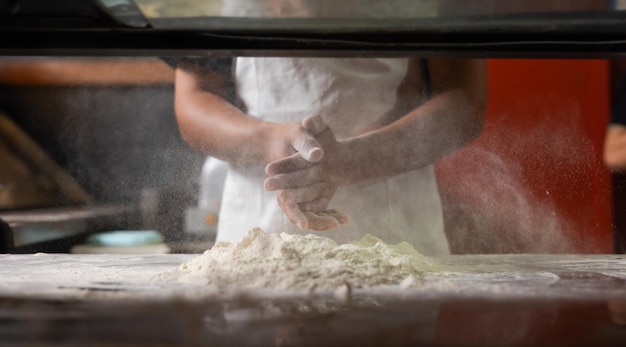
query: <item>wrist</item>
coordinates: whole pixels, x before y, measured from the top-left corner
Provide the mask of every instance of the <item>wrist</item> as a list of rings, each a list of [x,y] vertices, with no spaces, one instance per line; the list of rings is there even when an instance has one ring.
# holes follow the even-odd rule
[[[338,150],[339,154],[342,159],[340,160],[341,164],[337,170],[341,170],[341,185],[347,185],[378,177],[382,174],[381,170],[381,162],[384,161],[380,156],[380,146],[375,146],[370,134],[366,134],[339,141]]]
[[[266,121],[260,121],[258,125],[255,128],[254,138],[258,140],[254,144],[256,150],[259,152],[258,155],[261,160],[263,165],[267,165],[269,163],[282,158],[287,155],[285,147],[285,143],[283,139],[285,130],[284,128],[284,124]]]
[[[266,122],[253,117],[248,117],[245,121],[239,124],[236,132],[231,132],[230,145],[227,150],[229,153],[229,157],[228,161],[235,166],[248,168],[257,166],[261,166],[267,163],[266,157],[267,149],[267,143],[270,135],[269,133],[271,128]]]
[[[336,179],[339,186],[349,185],[358,181],[359,159],[358,157],[359,151],[354,150],[354,144],[351,139],[337,141],[335,166],[331,170],[333,171],[333,175]]]

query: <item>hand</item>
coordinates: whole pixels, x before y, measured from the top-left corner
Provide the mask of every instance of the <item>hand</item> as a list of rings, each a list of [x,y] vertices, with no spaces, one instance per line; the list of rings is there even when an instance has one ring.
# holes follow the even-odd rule
[[[296,224],[300,229],[324,230],[333,229],[350,221],[348,216],[336,210],[327,210],[328,205],[339,184],[336,173],[337,151],[338,142],[332,132],[319,116],[308,116],[302,122],[302,127],[310,132],[321,145],[324,156],[318,161],[314,162],[297,153],[270,163],[266,168],[266,172],[270,177],[265,182],[264,187],[270,191],[278,191],[277,197],[278,203],[292,223]]]
[[[271,129],[264,134],[268,138],[266,153],[266,163],[275,161],[292,155],[296,155],[304,159],[309,162],[316,162],[322,159],[324,152],[321,145],[315,137],[318,133],[312,132],[300,123],[268,123],[264,124]]]

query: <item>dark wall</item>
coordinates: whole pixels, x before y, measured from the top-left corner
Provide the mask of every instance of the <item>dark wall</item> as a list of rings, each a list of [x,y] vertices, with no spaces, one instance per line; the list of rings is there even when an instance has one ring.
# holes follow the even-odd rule
[[[186,207],[196,204],[197,186],[203,156],[189,148],[180,137],[173,110],[173,87],[169,85],[144,86],[50,86],[24,87],[0,86],[0,109],[8,114],[28,133],[100,203],[111,204],[139,203],[143,191],[159,192],[159,214],[164,229],[179,230],[183,212]]]

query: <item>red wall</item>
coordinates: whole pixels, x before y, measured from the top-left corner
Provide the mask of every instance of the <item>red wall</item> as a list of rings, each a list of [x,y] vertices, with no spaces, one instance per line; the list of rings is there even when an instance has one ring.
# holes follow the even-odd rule
[[[438,163],[437,170],[446,216],[446,226],[453,251],[459,253],[509,253],[513,252],[540,253],[612,253],[610,176],[601,162],[603,141],[609,114],[609,63],[603,60],[489,60],[488,65],[489,97],[487,120],[484,131],[476,141]]]

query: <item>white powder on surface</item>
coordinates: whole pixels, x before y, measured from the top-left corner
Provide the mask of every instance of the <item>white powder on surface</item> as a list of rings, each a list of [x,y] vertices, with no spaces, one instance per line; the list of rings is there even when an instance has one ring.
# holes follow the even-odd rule
[[[420,277],[424,272],[439,271],[444,266],[417,252],[410,244],[403,242],[396,245],[388,245],[381,240],[368,234],[359,241],[352,243],[339,245],[331,239],[311,234],[305,236],[282,233],[266,233],[256,227],[237,244],[220,242],[202,255],[187,262],[168,274],[179,282],[241,288],[301,289],[334,289],[347,284],[354,288],[366,288],[383,285],[399,285],[410,278]]]

